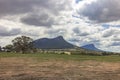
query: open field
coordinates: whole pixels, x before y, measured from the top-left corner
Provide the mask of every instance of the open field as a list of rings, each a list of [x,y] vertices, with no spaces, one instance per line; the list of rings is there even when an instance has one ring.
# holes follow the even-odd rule
[[[78,55],[67,55],[61,54],[63,55],[55,54],[24,54],[6,53],[0,53],[0,80],[120,80],[120,56],[96,56]]]

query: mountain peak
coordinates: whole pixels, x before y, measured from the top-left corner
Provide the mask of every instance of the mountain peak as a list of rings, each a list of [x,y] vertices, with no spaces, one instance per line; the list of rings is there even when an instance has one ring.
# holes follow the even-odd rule
[[[93,44],[87,44],[89,45],[85,45],[88,46],[95,47],[95,45]]]
[[[44,38],[33,41],[33,43],[36,48],[45,49],[63,49],[70,48],[74,48],[74,45],[73,45],[69,43],[65,40],[64,39],[62,36],[58,36],[58,37],[50,39],[46,38]]]
[[[96,48],[94,44],[88,44],[84,46],[82,46],[82,48],[90,50],[99,51],[103,51],[98,49],[99,48]]]

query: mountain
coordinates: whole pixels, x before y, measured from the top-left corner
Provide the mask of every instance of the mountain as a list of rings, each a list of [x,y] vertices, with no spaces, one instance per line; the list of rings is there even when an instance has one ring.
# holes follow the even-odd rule
[[[89,44],[87,45],[80,47],[85,49],[97,51],[103,51],[99,49],[94,46],[94,44]]]
[[[33,43],[36,48],[45,49],[68,49],[76,47],[75,46],[69,43],[65,40],[64,39],[62,36],[58,36],[58,37],[50,39],[51,38],[44,38],[33,41]]]

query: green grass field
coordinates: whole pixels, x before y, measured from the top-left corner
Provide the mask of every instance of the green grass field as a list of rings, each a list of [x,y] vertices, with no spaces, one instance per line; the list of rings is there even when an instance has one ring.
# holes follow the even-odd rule
[[[97,56],[83,55],[72,55],[58,54],[53,54],[47,53],[49,54],[37,53],[27,54],[13,53],[0,53],[0,56],[1,58],[6,57],[26,57],[35,58],[37,60],[67,60],[82,61],[91,60],[107,62],[119,62],[120,60],[120,56],[116,55],[104,56]]]

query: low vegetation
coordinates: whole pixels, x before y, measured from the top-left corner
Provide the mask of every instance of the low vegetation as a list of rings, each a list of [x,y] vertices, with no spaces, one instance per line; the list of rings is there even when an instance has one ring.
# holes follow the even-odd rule
[[[120,78],[120,57],[116,55],[106,56],[99,56],[81,55],[69,55],[71,56],[64,54],[56,54],[52,53],[48,54],[42,53],[31,53],[27,54],[15,53],[0,53],[0,80],[119,80]]]
[[[0,53],[0,57],[3,57],[1,58],[6,57],[30,57],[34,58],[38,60],[50,60],[48,59],[52,60],[50,59],[57,60],[69,60],[73,61],[71,60],[80,61],[91,60],[98,61],[113,62],[119,62],[120,60],[120,56],[118,55],[103,56],[97,56],[83,55],[70,55],[70,56],[66,54],[63,54],[59,55],[61,54],[48,53],[50,54],[46,53],[31,53],[27,54],[29,53],[23,54],[19,53],[15,54],[17,53]]]

